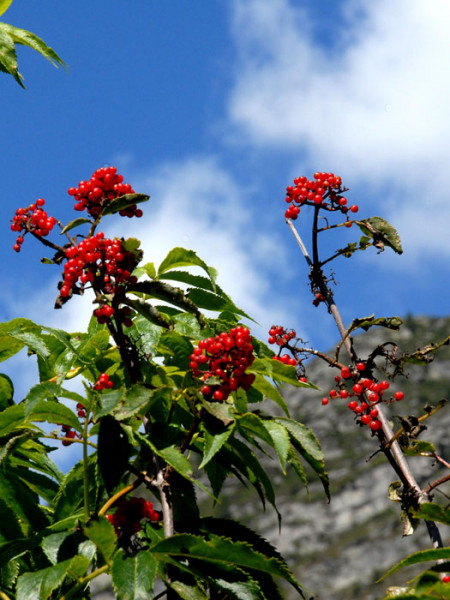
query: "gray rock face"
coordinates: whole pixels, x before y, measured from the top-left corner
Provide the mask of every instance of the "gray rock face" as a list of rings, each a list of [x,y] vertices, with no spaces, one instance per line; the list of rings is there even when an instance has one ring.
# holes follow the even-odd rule
[[[212,514],[241,520],[265,537],[279,549],[300,581],[314,593],[317,600],[370,600],[381,599],[387,587],[405,582],[417,571],[403,570],[379,584],[374,582],[400,559],[413,552],[430,546],[425,527],[421,525],[412,536],[402,537],[399,505],[387,499],[388,485],[398,478],[382,455],[377,452],[377,441],[366,427],[357,427],[344,399],[331,400],[328,406],[322,406],[321,399],[334,385],[335,371],[317,359],[307,367],[308,380],[321,387],[321,391],[285,389],[285,397],[292,416],[312,428],[322,445],[331,483],[331,503],[327,502],[321,486],[311,473],[309,496],[290,472],[284,478],[274,461],[266,460],[277,495],[277,504],[282,516],[281,533],[273,510],[263,510],[253,492],[234,480],[226,480],[222,502]],[[389,415],[423,415],[422,406],[427,402],[434,405],[443,398],[450,398],[450,348],[445,346],[427,367],[411,366],[407,379],[396,379],[391,389],[405,391],[405,400],[391,405]],[[376,345],[391,339],[409,352],[431,341],[438,341],[449,334],[450,318],[406,318],[404,327],[398,333],[376,327],[354,340],[359,357],[364,359]],[[450,461],[450,405],[427,421],[428,429],[420,437],[436,444],[438,454]],[[418,481],[422,487],[446,473],[427,458],[410,458],[409,462]],[[100,590],[92,596],[98,600],[108,600],[115,596]],[[284,594],[286,600],[298,598],[297,594],[286,588]],[[449,498],[437,491],[434,499],[446,504]],[[440,529],[446,544],[450,544],[448,527]],[[442,491],[450,496],[450,486],[442,486]]]

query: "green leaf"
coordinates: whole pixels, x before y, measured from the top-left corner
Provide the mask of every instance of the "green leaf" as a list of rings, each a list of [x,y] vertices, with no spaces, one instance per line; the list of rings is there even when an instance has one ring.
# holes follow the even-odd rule
[[[231,300],[223,298],[223,297],[199,288],[193,288],[188,291],[187,296],[195,305],[202,309],[217,311],[221,312],[226,311],[251,319],[243,310],[234,305]]]
[[[236,416],[236,412],[231,404],[226,403],[211,402],[205,401],[207,400],[202,400],[202,405],[206,410],[210,414],[220,421],[226,426],[234,421]]]
[[[126,419],[136,414],[144,414],[151,400],[152,396],[156,390],[152,390],[140,384],[136,384],[126,391],[125,397],[122,400],[121,405],[114,414],[115,418],[119,421]]]
[[[283,473],[286,474],[286,463],[290,446],[290,440],[286,428],[272,419],[264,419],[262,423],[269,433],[273,441],[273,445],[277,453]]]
[[[118,388],[105,391],[100,395],[100,403],[94,413],[94,419],[97,420],[100,418],[112,413],[122,400],[126,394],[126,390],[123,388]]]
[[[165,364],[168,365],[175,365],[181,369],[189,370],[190,358],[193,351],[193,345],[186,337],[174,331],[164,331],[159,339],[158,348],[158,352],[167,357]]]
[[[118,600],[150,600],[154,598],[153,589],[157,571],[157,562],[150,552],[143,551],[131,556],[120,550],[114,558],[111,571],[114,590],[117,595]]]
[[[383,218],[375,216],[367,219],[363,219],[359,221],[355,221],[363,233],[373,239],[374,246],[378,248],[380,252],[384,250],[385,245],[393,249],[396,253],[401,254],[403,252],[400,238],[396,229],[388,222]]]
[[[203,458],[201,463],[198,468],[202,469],[214,456],[226,442],[234,430],[235,425],[234,421],[230,426],[224,426],[222,422],[216,420],[211,422],[204,420],[202,424],[202,428],[204,433],[204,440]]]
[[[25,398],[26,416],[28,417],[30,413],[38,402],[45,399],[49,399],[54,400],[61,392],[61,387],[57,383],[47,381],[34,385],[30,390]]]
[[[165,273],[161,273],[159,276],[159,279],[170,280],[179,282],[187,284],[190,286],[208,290],[215,293],[218,293],[217,286],[216,287],[210,279],[199,275],[195,275],[187,271],[172,270]]]
[[[289,411],[286,403],[284,399],[272,383],[268,381],[265,377],[257,373],[255,379],[254,383],[252,385],[255,389],[262,393],[264,397],[269,398],[275,402],[283,411],[289,418]],[[252,372],[252,368],[250,368],[248,372]]]
[[[0,438],[17,428],[25,426],[25,407],[22,403],[18,405],[13,405],[7,408],[0,413]]]
[[[42,400],[36,403],[28,415],[28,422],[45,422],[59,424],[69,425],[78,432],[82,432],[82,427],[78,418],[74,412],[66,406],[58,402],[49,400]]]
[[[148,302],[136,299],[131,299],[127,297],[123,302],[132,308],[141,315],[147,321],[160,327],[165,328],[170,328],[170,322],[164,315]]]
[[[54,521],[62,521],[69,517],[69,522],[71,522],[72,516],[84,502],[84,470],[83,461],[80,461],[66,474],[54,502]],[[88,478],[90,485],[89,490],[90,498],[96,498],[96,482],[95,475],[97,459],[97,453],[92,453],[88,458],[86,467]],[[80,518],[76,515],[75,521]]]
[[[60,235],[62,235],[71,230],[81,225],[88,223],[93,226],[94,222],[94,221],[90,220],[92,219],[81,217],[75,219],[70,222],[61,230]]]
[[[51,596],[52,592],[61,586],[66,576],[71,561],[70,559],[56,565],[31,573],[26,573],[20,576],[18,580],[17,591],[17,600],[46,600]]]
[[[17,58],[14,40],[4,26],[6,24],[0,23],[0,70],[13,76],[20,85],[24,87],[22,80],[23,78],[18,71]]]
[[[288,463],[292,468],[304,485],[308,493],[309,493],[308,485],[308,481],[306,473],[299,457],[295,451],[292,446],[289,449],[287,459]]]
[[[399,562],[383,575],[378,581],[380,581],[402,568],[414,564],[430,561],[437,561],[442,559],[446,560],[450,560],[450,547],[441,548],[419,551],[408,556]]]
[[[194,251],[185,249],[180,247],[176,247],[170,251],[159,267],[158,272],[158,277],[165,272],[181,267],[197,266],[201,268],[205,271],[213,285],[217,277],[217,272],[214,268],[210,267],[201,259],[197,255]]]
[[[208,600],[209,598],[198,586],[194,586],[188,585],[179,581],[175,581],[170,584],[170,588],[175,591],[182,600]]]
[[[213,536],[208,540],[201,537],[187,534],[176,534],[157,543],[150,548],[153,555],[162,560],[166,560],[170,558],[180,561],[200,560],[214,565],[228,567],[232,566],[259,571],[283,578],[302,594],[301,588],[283,561],[274,557],[269,557],[264,554],[255,551],[250,544],[243,542],[236,542],[226,538]]]
[[[276,418],[275,421],[285,427],[291,436],[292,444],[296,449],[311,465],[321,481],[328,499],[330,498],[329,491],[329,482],[328,475],[325,469],[324,457],[318,440],[311,429],[299,422],[285,418]]]
[[[444,524],[450,526],[450,509],[447,507],[440,506],[434,503],[423,503],[415,513],[415,516],[427,520],[439,522]]]
[[[0,15],[2,15],[8,9],[12,2],[12,0],[0,0]]]
[[[9,406],[13,405],[14,386],[11,379],[5,374],[0,374],[0,412]]]
[[[102,554],[106,562],[110,563],[117,546],[117,538],[113,526],[106,517],[100,516],[98,519],[92,520],[85,526],[83,530],[86,536],[95,544]]]
[[[412,440],[407,447],[402,448],[404,454],[408,456],[429,456],[436,452],[436,448],[434,444],[431,443],[424,440]]]
[[[271,446],[273,445],[272,437],[265,427],[261,418],[256,413],[246,413],[238,417],[237,420],[238,429],[240,433],[251,439],[255,437],[258,437]]]
[[[138,267],[136,267],[132,274],[139,278],[144,274],[147,274],[150,279],[154,279],[156,276],[156,267],[155,269],[154,263],[146,263],[145,265]]]
[[[119,197],[113,200],[102,208],[102,216],[116,213],[122,210],[140,203],[145,202],[149,200],[150,196],[142,194],[132,193],[134,194],[127,194]]]

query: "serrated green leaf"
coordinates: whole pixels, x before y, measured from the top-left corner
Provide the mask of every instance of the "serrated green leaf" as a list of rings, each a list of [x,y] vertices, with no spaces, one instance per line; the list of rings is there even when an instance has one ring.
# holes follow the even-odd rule
[[[193,288],[188,291],[187,296],[195,305],[202,309],[211,310],[220,312],[225,311],[239,315],[250,319],[249,315],[232,303],[231,300],[223,298],[223,297],[203,289],[197,288]]]
[[[25,345],[23,342],[17,339],[16,340],[7,335],[0,335],[0,362],[4,361],[18,353]]]
[[[393,249],[396,253],[401,254],[403,252],[399,235],[396,229],[388,222],[383,218],[375,216],[367,219],[363,219],[359,221],[355,221],[363,233],[373,239],[374,246],[378,248],[380,252],[384,250],[384,246],[386,245]]]
[[[141,300],[128,298],[123,302],[140,314],[146,320],[153,324],[166,329],[170,327],[170,321],[164,315],[148,302],[145,302]]]
[[[175,581],[170,584],[170,588],[175,591],[182,600],[208,600],[209,598],[199,587],[195,585],[191,586],[186,584],[179,581]]]
[[[25,407],[23,404],[13,405],[0,412],[0,438],[6,435],[12,431],[17,428],[23,427],[25,424]]]
[[[54,501],[54,518],[55,522],[61,521],[64,524],[67,517],[69,522],[76,522],[80,517],[76,515],[79,507],[83,505],[84,499],[84,470],[83,461],[80,461],[66,474],[61,485],[58,493]],[[93,453],[88,457],[86,466],[89,483],[90,483],[89,490],[90,499],[96,499],[97,486],[95,474],[97,463],[97,454]]]
[[[12,380],[5,374],[0,374],[0,411],[1,411],[8,407],[13,405],[14,388]]]
[[[120,550],[114,558],[111,571],[114,590],[117,595],[118,600],[152,600],[154,597],[153,589],[157,571],[157,562],[153,556],[148,552],[143,551],[131,556]]]
[[[22,80],[23,78],[18,71],[16,50],[13,38],[11,36],[4,26],[6,24],[0,23],[0,70],[13,76],[20,85],[24,87]]]
[[[257,414],[251,413],[247,413],[237,417],[237,421],[238,431],[242,434],[250,434],[249,437],[251,438],[258,437],[271,446],[273,442],[270,434],[265,427],[261,418]]]
[[[46,502],[51,503],[58,490],[58,485],[54,480],[41,473],[36,472],[30,469],[27,464],[20,461],[14,456],[10,461],[11,468],[13,468],[14,477],[21,480],[26,486],[38,496],[44,499]]]
[[[50,562],[54,565],[58,563],[58,555],[62,544],[68,537],[73,535],[72,531],[68,530],[63,532],[53,533],[43,538],[41,545],[43,551],[46,556]]]
[[[198,266],[204,270],[213,284],[217,277],[217,272],[214,268],[210,267],[201,259],[198,256],[194,251],[185,249],[177,246],[176,248],[172,249],[161,263],[158,270],[158,277],[163,273],[181,267]]]
[[[114,413],[115,418],[119,421],[126,419],[136,414],[143,414],[146,412],[146,408],[149,404],[153,395],[156,390],[152,390],[140,384],[136,384],[127,390],[125,395],[122,400],[119,408]]]
[[[146,263],[145,265],[138,267],[136,267],[132,274],[139,278],[144,274],[147,274],[150,279],[154,279],[156,275],[156,269],[154,263]]]
[[[176,534],[157,543],[150,548],[151,553],[161,559],[174,558],[179,561],[188,560],[197,560],[204,561],[213,565],[228,567],[234,565],[243,569],[249,569],[259,571],[283,578],[301,593],[301,587],[295,579],[284,562],[277,558],[269,557],[254,550],[249,543],[237,542],[221,537],[211,536],[208,541],[202,537],[186,534]]]
[[[283,411],[289,418],[289,411],[286,403],[284,399],[275,387],[263,376],[257,373],[255,379],[254,383],[252,385],[255,389],[262,393],[264,397],[269,398],[275,402]],[[251,367],[248,372],[252,372]]]
[[[442,548],[432,549],[419,551],[412,554],[403,559],[385,573],[378,581],[380,581],[402,568],[414,564],[430,561],[437,561],[442,559],[446,560],[450,560],[450,547],[446,547]]]
[[[193,346],[188,338],[174,331],[164,331],[159,339],[158,348],[158,352],[166,357],[165,365],[175,365],[182,369],[189,369],[190,357],[193,351]]]
[[[70,222],[61,230],[60,235],[62,235],[71,230],[81,225],[88,223],[91,225],[95,224],[94,223],[91,219],[82,217],[80,217],[75,219]]]
[[[447,507],[440,506],[434,503],[423,503],[415,513],[417,517],[428,520],[443,523],[450,526],[450,509]]]
[[[69,559],[58,564],[32,573],[25,573],[18,578],[17,593],[17,600],[45,600],[49,598],[54,590],[58,588],[65,579],[71,560]]]
[[[264,419],[262,423],[269,433],[272,439],[274,447],[277,453],[283,473],[286,474],[286,463],[290,446],[290,442],[289,435],[284,426],[283,426],[272,419]]]
[[[30,413],[38,402],[47,399],[53,399],[59,395],[61,391],[61,387],[57,383],[45,381],[44,382],[34,385],[30,390],[25,398],[25,413],[28,418]]]
[[[202,405],[206,410],[210,414],[221,421],[226,426],[234,421],[236,416],[236,412],[231,404],[226,403],[213,402],[209,402],[205,400],[202,400]]]
[[[107,518],[103,516],[101,516],[96,519],[91,521],[85,526],[83,530],[86,536],[95,544],[102,554],[106,562],[109,564],[117,547],[117,537],[113,526]]]
[[[82,427],[76,414],[68,407],[58,402],[50,400],[40,400],[34,405],[27,418],[29,422],[44,422],[67,425],[68,425],[80,433],[82,431]]]
[[[323,454],[318,440],[311,429],[301,423],[287,418],[281,417],[274,420],[284,426],[291,436],[291,442],[296,449],[307,461],[311,465],[321,481],[328,499],[330,498],[329,491],[329,481],[325,466]]]
[[[159,279],[176,281],[187,284],[190,286],[199,288],[207,290],[221,295],[217,289],[217,286],[214,285],[210,278],[207,278],[203,276],[193,274],[188,271],[172,270],[158,275]]]
[[[202,426],[204,437],[204,441],[203,458],[198,468],[202,469],[214,456],[226,442],[234,430],[235,426],[234,422],[228,426],[224,426],[222,422],[217,423],[212,423],[208,421],[203,421]]]
[[[102,208],[102,216],[116,213],[122,210],[140,203],[145,202],[149,200],[150,196],[142,194],[132,193],[134,194],[127,194],[119,197],[113,200]]]
[[[94,412],[94,419],[97,420],[100,418],[112,413],[122,400],[125,397],[126,391],[124,388],[118,388],[105,391],[100,395],[99,405]]]

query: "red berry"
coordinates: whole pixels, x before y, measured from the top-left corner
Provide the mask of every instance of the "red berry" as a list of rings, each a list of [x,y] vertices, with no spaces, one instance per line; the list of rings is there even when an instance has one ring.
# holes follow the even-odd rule
[[[322,398],[322,405],[327,405],[329,403],[329,399],[327,397],[323,397],[325,398]]]
[[[404,393],[402,391],[399,391],[395,392],[394,396],[396,400],[400,401],[404,399]]]
[[[366,366],[364,362],[358,362],[356,365],[357,370],[359,371],[363,371],[365,370]]]

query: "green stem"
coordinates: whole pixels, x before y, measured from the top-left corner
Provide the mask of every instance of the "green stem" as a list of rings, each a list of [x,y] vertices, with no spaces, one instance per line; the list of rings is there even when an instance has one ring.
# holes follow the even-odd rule
[[[78,584],[73,587],[67,594],[60,598],[60,600],[68,600],[71,598],[76,598],[82,588],[85,584],[103,573],[107,572],[111,565],[105,564],[80,580],[79,580]]]
[[[85,517],[87,522],[90,516],[89,507],[89,484],[88,461],[88,429],[89,421],[88,414],[86,414],[84,423],[83,432],[83,476],[84,498]]]

